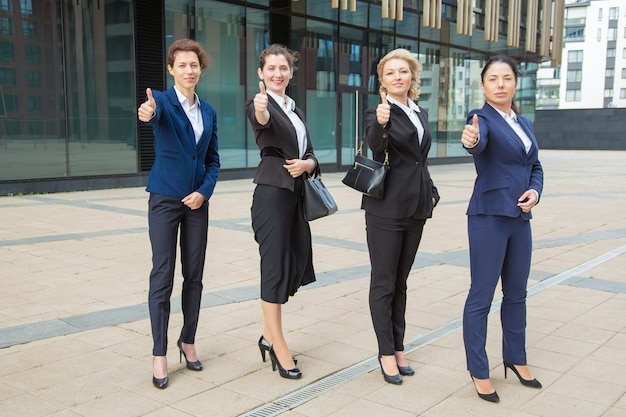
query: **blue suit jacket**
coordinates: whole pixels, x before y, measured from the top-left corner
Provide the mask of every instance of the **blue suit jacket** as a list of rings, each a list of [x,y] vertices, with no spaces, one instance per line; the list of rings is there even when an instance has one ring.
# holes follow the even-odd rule
[[[473,110],[468,114],[467,123],[471,125],[473,115],[478,114],[480,138],[475,147],[467,149],[473,156],[477,176],[467,212],[468,215],[486,214],[513,217],[532,218],[531,213],[523,213],[517,205],[519,197],[527,190],[534,189],[541,195],[543,186],[543,172],[541,164],[538,158],[538,146],[532,127],[532,123],[528,118],[518,115],[518,121],[524,131],[532,141],[530,151],[526,152],[523,142],[504,118],[490,104],[485,104],[483,108]]]
[[[203,122],[204,130],[197,144],[192,126],[179,100],[175,90],[173,86],[164,92],[153,91],[153,96],[157,105],[156,114],[147,124],[153,126],[154,140],[155,160],[148,179],[146,190],[155,193],[174,198],[181,199],[195,191],[199,192],[208,200],[214,191],[220,167],[218,151],[217,124],[217,117],[216,110],[206,101],[200,99],[200,108]]]

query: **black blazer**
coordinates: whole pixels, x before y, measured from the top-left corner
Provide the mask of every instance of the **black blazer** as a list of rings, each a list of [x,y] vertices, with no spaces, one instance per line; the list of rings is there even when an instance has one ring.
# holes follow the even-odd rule
[[[253,180],[254,184],[265,184],[287,189],[294,191],[295,180],[283,166],[286,159],[299,159],[299,151],[296,130],[289,118],[274,99],[268,95],[268,110],[270,114],[270,119],[266,125],[259,124],[255,117],[254,98],[250,98],[245,105],[246,113],[254,133],[257,145],[262,155]],[[307,144],[304,159],[314,159],[316,163],[316,170],[318,165],[313,149],[308,128],[305,123]],[[304,122],[304,114],[297,106],[294,111],[299,118]],[[264,156],[263,149],[273,150]],[[277,150],[282,157],[277,154]]]
[[[390,120],[384,128],[376,120],[376,107],[366,110],[364,122],[364,139],[373,153],[373,159],[383,163],[385,156],[385,149],[387,148],[390,167],[385,182],[384,199],[377,199],[363,195],[361,208],[370,214],[390,219],[417,218],[424,219],[432,217],[433,205],[432,199],[435,198],[435,206],[440,198],[437,189],[434,185],[428,170],[427,156],[431,146],[432,138],[426,111],[421,106],[418,116],[424,130],[421,146],[419,143],[417,130],[404,111],[397,105],[391,104]]]

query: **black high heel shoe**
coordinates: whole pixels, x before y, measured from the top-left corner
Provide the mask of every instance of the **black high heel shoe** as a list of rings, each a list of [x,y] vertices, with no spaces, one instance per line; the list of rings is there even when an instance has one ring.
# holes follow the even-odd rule
[[[263,363],[264,362],[266,362],[266,357],[265,352],[271,351],[272,347],[269,343],[264,337],[262,334],[258,342],[258,346],[261,353]],[[297,359],[293,358],[294,364],[298,365],[297,364]]]
[[[511,369],[515,374],[518,378],[521,384],[528,387],[537,388],[537,389],[542,388],[542,384],[535,378],[531,380],[524,379],[520,374],[518,370],[516,369],[514,364],[504,361],[504,374],[507,379],[507,368]]]
[[[155,387],[161,389],[165,389],[167,386],[169,382],[169,376],[165,376],[164,378],[157,378],[153,376],[152,382]]]
[[[272,370],[274,371],[278,368],[280,376],[284,378],[291,379],[301,379],[302,375],[301,371],[296,367],[290,370],[287,370],[283,368],[279,361],[272,346],[268,351],[272,364]]]
[[[194,362],[187,361],[186,353],[185,353],[182,347],[182,341],[180,338],[177,342],[177,345],[179,349],[179,362],[182,362],[182,358],[184,357],[186,362],[186,367],[190,370],[197,371],[201,371],[203,368],[202,362],[198,360]]]
[[[399,366],[398,364],[398,368],[400,375],[407,376],[413,376],[415,372],[413,368],[409,365],[405,366],[407,367]]]
[[[392,384],[398,385],[402,384],[402,377],[400,373],[400,371],[398,374],[394,375],[390,375],[386,374],[383,368],[380,356],[378,356],[378,359],[381,370],[381,372],[383,375],[385,381]]]
[[[499,403],[499,397],[496,391],[495,392],[495,389],[493,393],[485,394],[480,393],[477,388],[476,385],[474,376],[469,373],[477,393],[480,398],[486,401],[494,403]]]

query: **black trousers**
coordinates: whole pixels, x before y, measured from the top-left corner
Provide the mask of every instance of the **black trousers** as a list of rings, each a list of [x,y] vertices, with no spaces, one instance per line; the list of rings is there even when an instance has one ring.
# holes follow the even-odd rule
[[[397,351],[404,351],[403,343],[405,331],[405,316],[407,293],[407,279],[413,264],[421,238],[424,225],[426,220],[413,218],[401,219],[390,219],[379,217],[366,213],[366,234],[371,266],[371,276],[369,298],[370,309],[373,325],[377,338],[380,355],[392,355]]]
[[[197,327],[203,286],[202,281],[206,254],[208,226],[208,201],[200,209],[192,210],[177,199],[151,193],[149,200],[149,235],[152,248],[153,267],[150,274],[149,307],[153,339],[153,356],[163,356],[167,353],[168,336],[167,338],[170,310],[170,299],[173,288],[174,274],[176,259],[176,245],[180,228],[180,248],[183,280],[182,297],[183,326],[180,337],[184,343],[194,344]]]

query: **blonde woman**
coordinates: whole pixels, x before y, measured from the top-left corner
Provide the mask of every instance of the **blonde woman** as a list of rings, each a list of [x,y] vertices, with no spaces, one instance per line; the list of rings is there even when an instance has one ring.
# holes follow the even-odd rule
[[[384,198],[380,200],[363,195],[361,208],[365,210],[366,231],[371,267],[371,275],[369,301],[374,330],[377,337],[381,370],[386,382],[394,384],[402,384],[402,376],[414,375],[414,371],[404,355],[405,314],[407,294],[407,281],[421,238],[426,219],[432,217],[433,209],[440,198],[428,171],[427,157],[432,141],[426,111],[413,102],[419,97],[419,73],[421,66],[415,57],[407,50],[397,49],[390,52],[382,58],[377,68],[380,85],[381,102],[377,107],[366,110],[364,122],[364,139],[372,151],[375,160],[382,162],[387,151],[390,165],[386,180]]]

